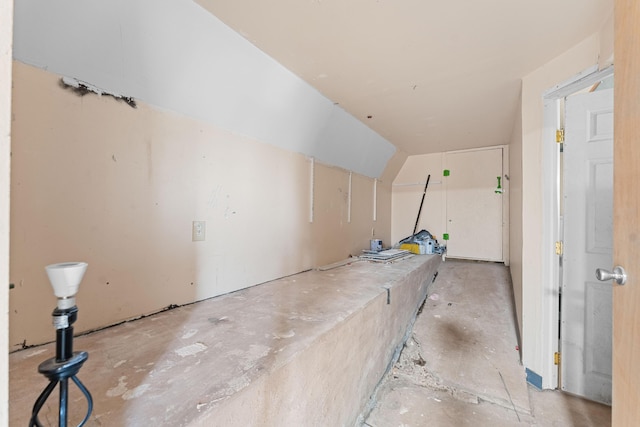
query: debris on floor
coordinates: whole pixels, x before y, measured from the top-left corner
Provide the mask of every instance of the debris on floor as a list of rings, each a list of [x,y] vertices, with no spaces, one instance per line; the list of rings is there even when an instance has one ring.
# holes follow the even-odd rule
[[[432,390],[445,392],[454,398],[462,401],[468,403],[478,404],[478,397],[470,393],[463,390],[459,390],[454,387],[447,385],[426,367],[426,363],[421,354],[421,345],[413,334],[406,343],[403,349],[398,361],[394,366],[392,373],[393,377],[398,378],[403,377],[422,387],[430,388]]]
[[[553,390],[541,392],[527,386],[523,366],[519,363],[515,319],[508,268],[501,264],[453,260],[449,260],[440,266],[438,278],[429,289],[429,294],[397,361],[382,381],[374,397],[375,405],[362,424],[367,427],[476,426],[504,427],[521,426],[565,426],[605,427],[611,425],[610,407],[587,401]]]

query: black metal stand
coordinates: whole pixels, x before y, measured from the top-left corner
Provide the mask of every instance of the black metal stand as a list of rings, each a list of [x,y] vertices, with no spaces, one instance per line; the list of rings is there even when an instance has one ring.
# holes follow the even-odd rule
[[[38,418],[38,414],[46,401],[55,388],[59,383],[59,427],[67,427],[68,391],[68,379],[72,380],[86,397],[88,404],[87,414],[78,426],[82,426],[87,422],[92,411],[93,403],[91,395],[87,389],[76,376],[83,364],[88,358],[88,352],[73,352],[73,329],[72,324],[77,320],[77,306],[66,309],[56,308],[53,313],[54,325],[56,329],[56,357],[48,359],[39,365],[38,371],[49,379],[49,383],[35,402],[30,420],[29,427],[43,427]]]

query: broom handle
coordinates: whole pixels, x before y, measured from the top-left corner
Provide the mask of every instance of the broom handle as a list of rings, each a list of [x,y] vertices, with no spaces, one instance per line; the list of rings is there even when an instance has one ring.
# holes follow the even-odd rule
[[[417,217],[412,236],[412,238],[415,236],[417,229],[424,201],[426,193],[430,178],[430,173],[427,178],[426,184],[423,193],[418,213]]]

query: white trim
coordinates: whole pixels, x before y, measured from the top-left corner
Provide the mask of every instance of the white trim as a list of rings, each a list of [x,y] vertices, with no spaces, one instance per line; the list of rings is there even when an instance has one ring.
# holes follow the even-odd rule
[[[559,260],[555,252],[555,242],[560,239],[558,224],[559,218],[559,148],[555,140],[558,112],[558,100],[547,98],[544,103],[543,154],[542,177],[543,194],[542,207],[542,223],[543,229],[541,250],[542,270],[541,276],[542,282],[542,325],[541,352],[543,359],[541,364],[542,370],[538,373],[542,378],[542,389],[555,389],[558,385],[558,368],[554,363],[553,354],[558,351],[559,289]]]
[[[347,223],[351,223],[351,219],[352,201],[352,173],[350,170],[348,177],[348,196],[347,217]]]
[[[394,187],[400,187],[417,186],[424,187],[426,184],[426,180],[425,182],[407,183],[395,183],[391,185]],[[443,181],[439,181],[435,182],[431,181],[430,180],[429,185],[441,185]]]
[[[593,66],[564,82],[559,84],[543,93],[544,107],[544,116],[542,166],[542,210],[543,230],[541,251],[542,267],[542,318],[542,325],[541,372],[543,389],[554,389],[558,387],[558,369],[553,360],[553,354],[558,351],[559,313],[560,270],[558,257],[555,253],[555,242],[562,239],[560,227],[560,208],[559,204],[560,190],[560,175],[559,166],[560,158],[558,145],[555,140],[555,136],[558,125],[562,123],[560,104],[565,97],[601,80],[613,73],[613,65],[599,71],[597,66]]]
[[[595,65],[574,76],[570,79],[551,88],[543,93],[543,98],[554,100],[564,98],[599,81],[603,80],[604,78],[613,74],[614,66],[612,65],[599,71],[597,65]]]
[[[373,182],[373,218],[372,218],[374,222],[377,221],[377,188],[378,180],[376,177]]]
[[[315,160],[312,156],[310,159],[310,178],[309,201],[309,222],[312,223],[314,222],[314,201],[315,179]]]
[[[488,146],[476,148],[467,149],[455,150],[443,152],[443,154],[451,154],[467,152],[481,151],[497,149],[503,148],[507,145],[495,145],[493,146]]]
[[[507,145],[502,146],[503,151],[502,176],[502,182],[503,214],[502,234],[503,240],[503,261],[507,268],[510,264],[510,197],[510,191],[509,180],[508,178],[510,173],[509,154],[509,146]]]

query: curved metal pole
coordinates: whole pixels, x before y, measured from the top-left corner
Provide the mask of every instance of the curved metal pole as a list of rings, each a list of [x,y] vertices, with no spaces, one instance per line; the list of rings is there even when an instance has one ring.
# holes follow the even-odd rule
[[[79,425],[78,427],[82,427],[88,420],[91,414],[93,406],[93,402],[91,394],[88,390],[83,384],[76,376],[72,376],[71,378],[85,396],[87,400],[88,404],[88,408],[87,413],[85,417]]]
[[[30,420],[29,427],[42,427],[42,425],[38,419],[38,414],[47,399],[54,389],[58,382],[59,381],[51,381],[47,386],[42,392],[36,401],[33,408],[32,412],[32,416]]]
[[[67,427],[67,421],[68,383],[68,379],[62,379],[60,380],[55,380],[50,382],[37,399],[32,411],[32,415],[29,423],[29,427],[43,427],[38,418],[38,414],[46,401],[57,385],[60,384],[59,427]],[[83,427],[89,419],[93,408],[93,402],[91,394],[81,381],[75,376],[70,377],[84,395],[87,400],[88,405],[87,412],[84,418],[77,427]]]

